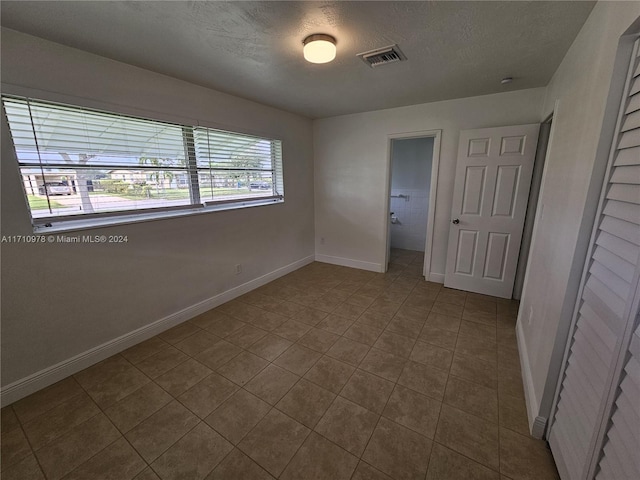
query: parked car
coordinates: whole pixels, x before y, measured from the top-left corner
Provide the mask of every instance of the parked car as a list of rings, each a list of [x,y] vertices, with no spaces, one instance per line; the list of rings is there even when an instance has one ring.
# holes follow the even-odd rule
[[[250,190],[253,191],[271,190],[272,186],[269,182],[254,182],[250,184]]]
[[[39,194],[42,195],[48,194],[51,195],[71,195],[72,193],[71,187],[64,183],[60,182],[47,182],[38,188]]]

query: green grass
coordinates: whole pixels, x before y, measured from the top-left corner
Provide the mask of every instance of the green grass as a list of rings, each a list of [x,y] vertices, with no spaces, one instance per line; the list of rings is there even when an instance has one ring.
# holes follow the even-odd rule
[[[131,200],[156,199],[174,200],[189,199],[190,195],[189,189],[183,188],[185,189],[168,189],[158,191],[153,188],[150,192],[150,196],[148,197],[144,194],[133,194],[129,192],[125,193],[91,192],[90,196],[109,195]],[[236,189],[232,188],[213,188],[213,195],[218,196],[247,194],[251,191],[247,188]],[[212,188],[201,188],[201,198],[206,199],[212,196]]]
[[[48,209],[50,204],[51,208],[59,208],[64,206],[59,203],[52,200],[48,203],[46,197],[42,197],[34,195],[28,195],[28,199],[29,205],[32,210]]]

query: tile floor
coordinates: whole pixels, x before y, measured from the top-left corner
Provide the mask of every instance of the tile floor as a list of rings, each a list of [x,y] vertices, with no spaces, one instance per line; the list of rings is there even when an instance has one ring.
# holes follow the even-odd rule
[[[142,480],[161,479],[256,480],[278,478],[290,480],[446,479],[558,479],[552,458],[544,442],[529,438],[514,330],[517,303],[443,288],[420,277],[422,258],[420,253],[394,250],[390,271],[383,275],[316,262],[176,327],[2,409],[2,479],[87,479]]]

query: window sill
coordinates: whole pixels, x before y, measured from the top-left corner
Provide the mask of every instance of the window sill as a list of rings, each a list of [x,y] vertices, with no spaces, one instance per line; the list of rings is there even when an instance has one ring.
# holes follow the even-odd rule
[[[234,210],[276,204],[284,203],[284,198],[267,198],[269,199],[251,200],[240,202],[198,206],[179,210],[161,210],[153,212],[124,214],[101,217],[64,219],[58,220],[54,218],[40,220],[41,223],[33,225],[34,233],[42,235],[57,233],[96,229],[120,225],[124,225],[204,214],[220,211]]]

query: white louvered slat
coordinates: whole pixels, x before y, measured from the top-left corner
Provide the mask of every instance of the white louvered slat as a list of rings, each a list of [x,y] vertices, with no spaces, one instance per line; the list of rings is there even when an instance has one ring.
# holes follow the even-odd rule
[[[640,94],[639,94],[631,97],[630,97],[627,108],[625,112],[627,114],[631,113],[635,111],[640,110]]]
[[[629,148],[617,151],[616,159],[614,165],[615,166],[636,165],[640,165],[640,145],[635,147]],[[640,98],[640,95],[637,96]]]
[[[629,312],[638,308],[638,281],[640,273],[640,64],[634,54],[627,76],[626,91],[620,109],[616,135],[611,148],[610,158],[590,247],[588,260],[585,264],[578,303],[575,308],[573,330],[565,354],[565,370],[557,395],[555,414],[549,435],[549,441],[563,480],[640,480],[639,454],[640,420],[640,365],[632,354],[622,374],[622,366],[636,313]],[[634,337],[631,348],[640,351],[640,337]],[[635,42],[634,53],[639,51],[640,42]]]
[[[602,247],[598,247],[594,252],[593,258],[608,269],[608,270],[621,277],[627,284],[631,284],[635,270],[635,266],[633,264],[626,261],[620,257]]]
[[[621,201],[635,204],[640,206],[640,185],[630,184],[612,184],[607,195],[607,199],[617,200]]]

